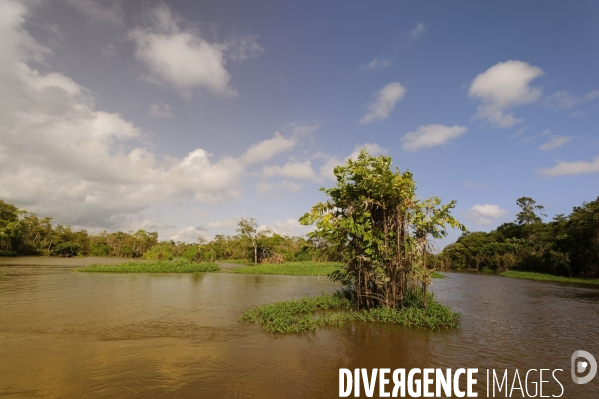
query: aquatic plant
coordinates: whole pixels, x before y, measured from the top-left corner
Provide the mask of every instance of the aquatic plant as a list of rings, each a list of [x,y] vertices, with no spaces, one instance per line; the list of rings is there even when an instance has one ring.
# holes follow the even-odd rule
[[[241,316],[240,320],[249,323],[258,322],[268,332],[286,333],[295,332],[313,331],[320,326],[341,326],[348,321],[376,322],[398,324],[405,327],[424,328],[433,330],[447,328],[456,328],[459,324],[460,315],[435,300],[432,294],[427,293],[427,307],[424,306],[423,294],[412,291],[404,297],[406,307],[400,308],[382,308],[359,309],[355,307],[355,295],[347,290],[342,290],[332,294],[324,294],[314,297],[306,297],[296,300],[285,301],[264,305],[248,310]]]
[[[179,259],[180,260],[168,261],[142,262],[129,262],[112,265],[105,265],[93,264],[87,267],[74,269],[77,272],[93,272],[116,273],[183,273],[206,272],[215,272],[221,269],[216,263],[208,262],[196,263]]]

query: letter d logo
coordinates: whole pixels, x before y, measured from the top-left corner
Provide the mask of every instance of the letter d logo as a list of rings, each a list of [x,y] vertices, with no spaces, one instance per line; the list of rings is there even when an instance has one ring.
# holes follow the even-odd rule
[[[571,377],[574,383],[579,384],[585,384],[591,381],[595,376],[597,372],[597,364],[596,360],[590,353],[583,350],[578,350],[573,353],[571,359]],[[586,376],[582,377],[578,377],[575,373],[581,373],[585,371],[588,367],[590,365],[590,371]],[[583,358],[586,360],[577,362],[575,361],[579,358]]]

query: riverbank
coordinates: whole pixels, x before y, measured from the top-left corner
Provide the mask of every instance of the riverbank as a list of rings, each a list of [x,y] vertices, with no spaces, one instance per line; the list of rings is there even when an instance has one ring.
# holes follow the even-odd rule
[[[332,294],[324,294],[314,297],[304,297],[298,300],[284,301],[265,305],[250,309],[243,314],[240,320],[246,322],[258,322],[268,332],[274,332],[283,333],[313,331],[319,326],[341,326],[348,321],[359,321],[398,324],[405,327],[423,328],[432,330],[448,328],[455,328],[459,325],[460,315],[435,300],[432,294],[427,295],[428,307],[424,307],[421,295],[419,291],[411,297],[403,308],[393,309],[384,308],[356,309],[353,303],[339,292]],[[319,311],[332,311],[323,315],[318,315]]]
[[[501,276],[513,278],[534,280],[543,281],[558,282],[571,283],[584,284],[599,285],[599,279],[591,279],[573,278],[540,273],[531,272],[515,271],[507,271],[500,274]]]
[[[93,264],[87,267],[74,269],[77,272],[121,273],[186,273],[209,272],[215,272],[220,271],[220,267],[216,263],[210,262],[195,263],[183,260],[175,261],[136,262],[129,262],[112,265],[107,265]]]

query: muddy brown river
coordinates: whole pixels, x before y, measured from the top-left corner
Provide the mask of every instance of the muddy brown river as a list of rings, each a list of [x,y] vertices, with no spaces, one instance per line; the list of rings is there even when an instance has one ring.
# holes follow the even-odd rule
[[[339,286],[321,277],[223,274],[100,274],[74,273],[70,269],[99,261],[95,259],[0,258],[0,397],[23,398],[339,398],[339,368],[478,368],[476,392],[486,398],[486,369],[509,370],[509,384],[514,370],[545,369],[564,369],[556,374],[564,389],[563,398],[599,398],[599,375],[586,385],[575,385],[570,376],[570,357],[575,350],[587,350],[599,360],[599,289],[595,287],[519,280],[490,275],[446,273],[447,279],[433,281],[433,288],[439,300],[462,314],[462,326],[456,330],[434,332],[408,329],[397,326],[351,322],[340,328],[319,329],[313,334],[267,335],[258,326],[240,323],[238,319],[246,309],[265,303],[334,291]],[[544,395],[559,395],[560,389],[549,373]],[[518,390],[511,397],[523,397]],[[101,262],[123,261],[110,259]]]

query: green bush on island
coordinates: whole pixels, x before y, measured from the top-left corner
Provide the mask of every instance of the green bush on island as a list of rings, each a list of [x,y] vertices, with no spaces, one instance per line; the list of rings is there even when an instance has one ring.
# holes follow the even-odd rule
[[[325,294],[314,297],[304,297],[300,299],[264,305],[248,310],[241,316],[240,320],[248,323],[259,322],[265,331],[281,333],[313,331],[320,326],[341,326],[348,321],[376,322],[397,324],[407,327],[434,329],[454,328],[459,325],[460,315],[435,300],[432,294],[428,293],[426,308],[422,296],[414,291],[405,298],[405,306],[401,309],[381,308],[359,309],[355,308],[355,300],[351,291],[339,291],[331,295]]]
[[[112,265],[105,265],[93,264],[88,267],[73,269],[78,272],[93,272],[116,273],[184,273],[207,272],[216,272],[220,270],[219,266],[215,263],[211,262],[204,262],[200,263],[190,262],[186,260],[176,260],[172,261],[138,262],[129,262]]]

